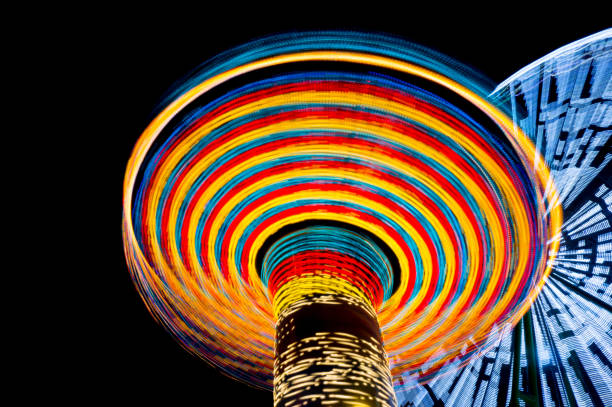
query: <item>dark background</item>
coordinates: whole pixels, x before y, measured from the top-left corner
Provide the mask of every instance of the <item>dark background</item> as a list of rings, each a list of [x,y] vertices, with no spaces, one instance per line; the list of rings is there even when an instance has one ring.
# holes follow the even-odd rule
[[[68,269],[70,296],[63,309],[66,327],[56,327],[53,332],[63,344],[55,363],[67,368],[55,371],[60,384],[52,390],[62,397],[75,398],[84,405],[101,402],[163,405],[168,404],[272,406],[272,393],[255,389],[227,377],[186,351],[150,316],[132,284],[124,258],[121,234],[122,188],[124,170],[133,145],[150,119],[150,115],[169,86],[202,62],[224,50],[264,35],[296,30],[345,29],[391,33],[441,52],[480,71],[497,83],[532,61],[561,46],[606,28],[604,10],[567,11],[561,15],[521,13],[516,10],[501,10],[483,15],[434,5],[431,10],[392,9],[360,9],[357,4],[341,11],[288,2],[284,8],[266,10],[254,9],[237,16],[238,4],[226,11],[185,9],[181,11],[88,10],[86,19],[76,19],[69,25],[58,29],[59,36],[50,41],[46,52],[52,61],[65,59],[70,62],[58,77],[56,92],[66,92],[70,102],[62,109],[72,131],[66,144],[67,158],[57,163],[69,191],[75,195],[67,215],[75,221],[76,240]]]

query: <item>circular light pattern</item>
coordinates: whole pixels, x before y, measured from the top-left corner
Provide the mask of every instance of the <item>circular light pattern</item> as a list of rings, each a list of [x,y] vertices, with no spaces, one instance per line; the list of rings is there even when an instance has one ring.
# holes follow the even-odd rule
[[[272,272],[284,258],[277,249],[265,261],[275,266],[259,271],[257,259],[266,241],[282,228],[305,221],[340,222],[370,233],[390,248],[400,270],[394,278],[385,255],[374,245],[360,253],[369,260],[348,268],[343,278],[359,289],[375,307],[394,377],[413,372],[426,379],[445,370],[451,360],[466,360],[483,346],[490,334],[508,324],[515,324],[528,308],[548,275],[547,259],[556,255],[561,214],[547,170],[528,138],[500,110],[488,102],[478,78],[432,52],[392,38],[354,33],[306,33],[272,37],[242,46],[207,63],[173,93],[139,139],[128,164],[124,187],[124,245],[133,279],[153,315],[191,351],[247,383],[271,389],[275,326],[281,301],[275,298],[284,281]],[[343,245],[332,239],[326,248],[352,259],[365,239],[338,228],[316,227],[307,233],[289,235],[276,243],[289,251],[288,241],[301,242],[313,250],[329,236],[346,233]]]
[[[377,307],[390,296],[392,288],[393,272],[391,263],[379,246],[365,235],[341,227],[315,226],[300,229],[284,236],[274,243],[266,253],[261,272],[262,281],[274,301],[275,317],[279,317],[285,308],[309,295],[330,293],[330,285],[334,285],[334,292],[358,297],[372,306]]]

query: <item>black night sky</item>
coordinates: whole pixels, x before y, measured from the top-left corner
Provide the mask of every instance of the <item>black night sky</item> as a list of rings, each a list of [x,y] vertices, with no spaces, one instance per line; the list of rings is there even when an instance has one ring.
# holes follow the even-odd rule
[[[391,33],[432,48],[476,69],[498,83],[525,65],[561,46],[606,28],[603,11],[599,23],[592,19],[593,10],[578,16],[571,10],[560,16],[519,14],[518,10],[480,15],[449,11],[446,17],[439,17],[444,5],[427,10],[388,10],[372,11],[354,6],[349,14],[288,2],[284,8],[244,12],[241,17],[235,17],[236,10],[217,11],[184,9],[170,12],[160,9],[151,14],[139,10],[89,11],[94,22],[83,20],[63,30],[58,41],[71,42],[69,58],[74,61],[65,73],[73,83],[72,103],[79,116],[74,140],[80,147],[71,162],[63,164],[80,190],[77,228],[82,228],[77,246],[81,253],[74,261],[70,287],[76,297],[64,311],[72,333],[63,354],[68,354],[74,365],[63,377],[59,392],[70,398],[76,397],[80,405],[104,402],[120,405],[171,405],[272,406],[272,393],[255,389],[227,377],[186,351],[150,316],[131,281],[123,252],[121,232],[122,186],[125,167],[133,145],[150,119],[150,114],[166,90],[176,81],[202,62],[224,50],[264,35],[296,30],[343,29]]]

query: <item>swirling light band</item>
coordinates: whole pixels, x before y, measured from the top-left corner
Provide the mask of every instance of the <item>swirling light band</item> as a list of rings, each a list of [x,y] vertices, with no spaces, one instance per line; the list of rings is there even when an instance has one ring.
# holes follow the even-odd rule
[[[516,323],[534,300],[550,270],[547,262],[557,251],[561,216],[547,168],[528,139],[501,110],[488,102],[478,80],[432,53],[394,39],[350,33],[309,33],[269,38],[224,54],[204,67],[175,92],[139,138],[129,161],[124,184],[124,246],[134,281],[152,313],[189,349],[232,375],[257,386],[271,388],[276,316],[274,295],[283,285],[261,276],[255,261],[266,239],[285,226],[313,219],[343,222],[374,234],[394,252],[401,270],[394,293],[388,292],[389,282],[372,270],[378,280],[362,290],[376,309],[393,375],[412,372],[428,377],[443,370],[450,360],[469,358],[499,326]],[[481,125],[446,100],[402,81],[367,72],[352,73],[333,70],[277,75],[244,84],[200,105],[197,100],[221,85],[270,67],[291,67],[307,62],[343,63],[413,77],[437,90],[443,89],[486,115],[497,131]]]
[[[267,252],[263,261],[262,282],[268,288],[270,295],[274,300],[275,316],[280,315],[287,306],[311,294],[330,294],[329,284],[335,284],[334,292],[355,296],[375,307],[390,297],[393,279],[393,270],[389,260],[377,244],[363,235],[340,227],[316,226],[301,229],[285,236],[274,243]],[[309,278],[308,283],[302,283],[303,278]]]

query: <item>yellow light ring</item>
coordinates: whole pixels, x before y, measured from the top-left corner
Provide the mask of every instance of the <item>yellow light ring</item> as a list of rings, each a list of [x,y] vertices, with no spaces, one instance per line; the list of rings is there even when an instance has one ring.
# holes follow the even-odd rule
[[[446,345],[447,355],[437,365],[454,356],[470,332],[476,343],[485,339],[493,324],[502,320],[514,324],[532,303],[550,270],[545,261],[557,253],[561,213],[547,169],[528,138],[499,110],[476,92],[445,75],[410,61],[362,52],[334,51],[294,52],[266,57],[233,67],[194,84],[162,110],[142,134],[129,161],[124,186],[124,242],[130,268],[150,311],[177,335],[186,347],[237,375],[249,363],[245,375],[253,375],[260,386],[268,380],[271,363],[274,331],[272,299],[259,279],[255,257],[268,237],[285,225],[309,218],[340,220],[373,232],[395,252],[402,267],[396,291],[380,306],[379,315],[387,352],[398,360],[393,371],[397,375],[424,362],[441,345]],[[535,227],[523,206],[526,198],[503,163],[465,133],[471,125],[459,125],[452,120],[434,114],[438,107],[424,108],[427,103],[412,105],[363,85],[340,91],[313,89],[283,92],[231,107],[178,138],[149,177],[145,195],[136,195],[136,213],[134,201],[138,178],[154,141],[180,112],[211,89],[234,78],[269,67],[308,61],[345,62],[392,70],[424,79],[455,93],[487,115],[506,136],[526,170],[535,162],[531,183],[538,213],[547,214]],[[341,168],[303,165],[274,175],[266,175],[237,192],[211,213],[210,203],[227,193],[227,181],[258,171],[262,165],[308,154],[330,161],[344,159],[353,167]],[[305,137],[328,137],[329,144],[318,142],[290,145],[254,155],[225,171],[223,176],[198,189],[202,175],[233,151],[248,151],[248,146],[294,131]],[[267,110],[297,109],[309,114],[278,121],[232,136],[192,162],[184,158],[204,147],[203,141],[251,117],[258,119]],[[420,285],[408,301],[402,300],[409,287],[411,268],[401,245],[380,225],[363,219],[359,212],[378,214],[415,242],[410,251],[420,254]],[[355,185],[355,193],[307,188],[266,200],[244,212],[243,207],[251,195],[288,187],[287,179],[317,179]],[[461,220],[453,226],[464,246],[459,247],[436,215],[417,195],[384,178],[401,174],[436,196],[448,216]],[[390,193],[418,212],[435,236],[425,236],[388,205],[368,196],[374,190]],[[439,167],[468,193],[469,205],[475,205],[487,228],[475,230],[465,206],[440,179],[430,179],[431,171],[441,174]],[[317,201],[350,206],[351,214],[320,209],[274,218],[269,212],[299,202]],[[486,255],[481,246],[488,251],[487,284],[477,297],[470,296],[483,282],[476,283],[476,262],[461,266],[453,259],[468,252],[479,258]],[[449,138],[469,161],[454,162],[447,153],[415,136],[419,133]],[[442,284],[424,309],[417,308],[432,287],[433,258],[445,260]],[[518,272],[510,273],[500,290],[492,283],[508,272],[503,256],[510,257],[516,270],[531,268],[535,279],[531,287]],[[467,269],[462,294],[452,297],[453,308],[442,310],[443,302],[453,295],[451,284],[461,271]],[[426,170],[389,154],[417,154],[431,167]],[[258,231],[244,254],[241,247],[261,218],[273,222]],[[348,118],[322,117],[317,109],[352,110]],[[530,250],[536,241],[550,242],[539,259],[531,258]],[[347,137],[367,137],[367,148],[347,142]],[[227,237],[220,233],[238,213],[240,217]],[[498,241],[515,241],[517,249],[512,251],[494,244]],[[297,280],[283,288],[279,301],[285,301],[292,285],[299,284]],[[215,352],[226,348],[233,357],[217,359]],[[472,185],[474,173],[483,178],[478,186]],[[134,230],[133,215],[139,215],[138,230]],[[515,293],[529,287],[519,298]],[[354,172],[360,164],[365,171]],[[188,203],[190,214],[184,215]],[[324,287],[322,280],[314,285]]]

